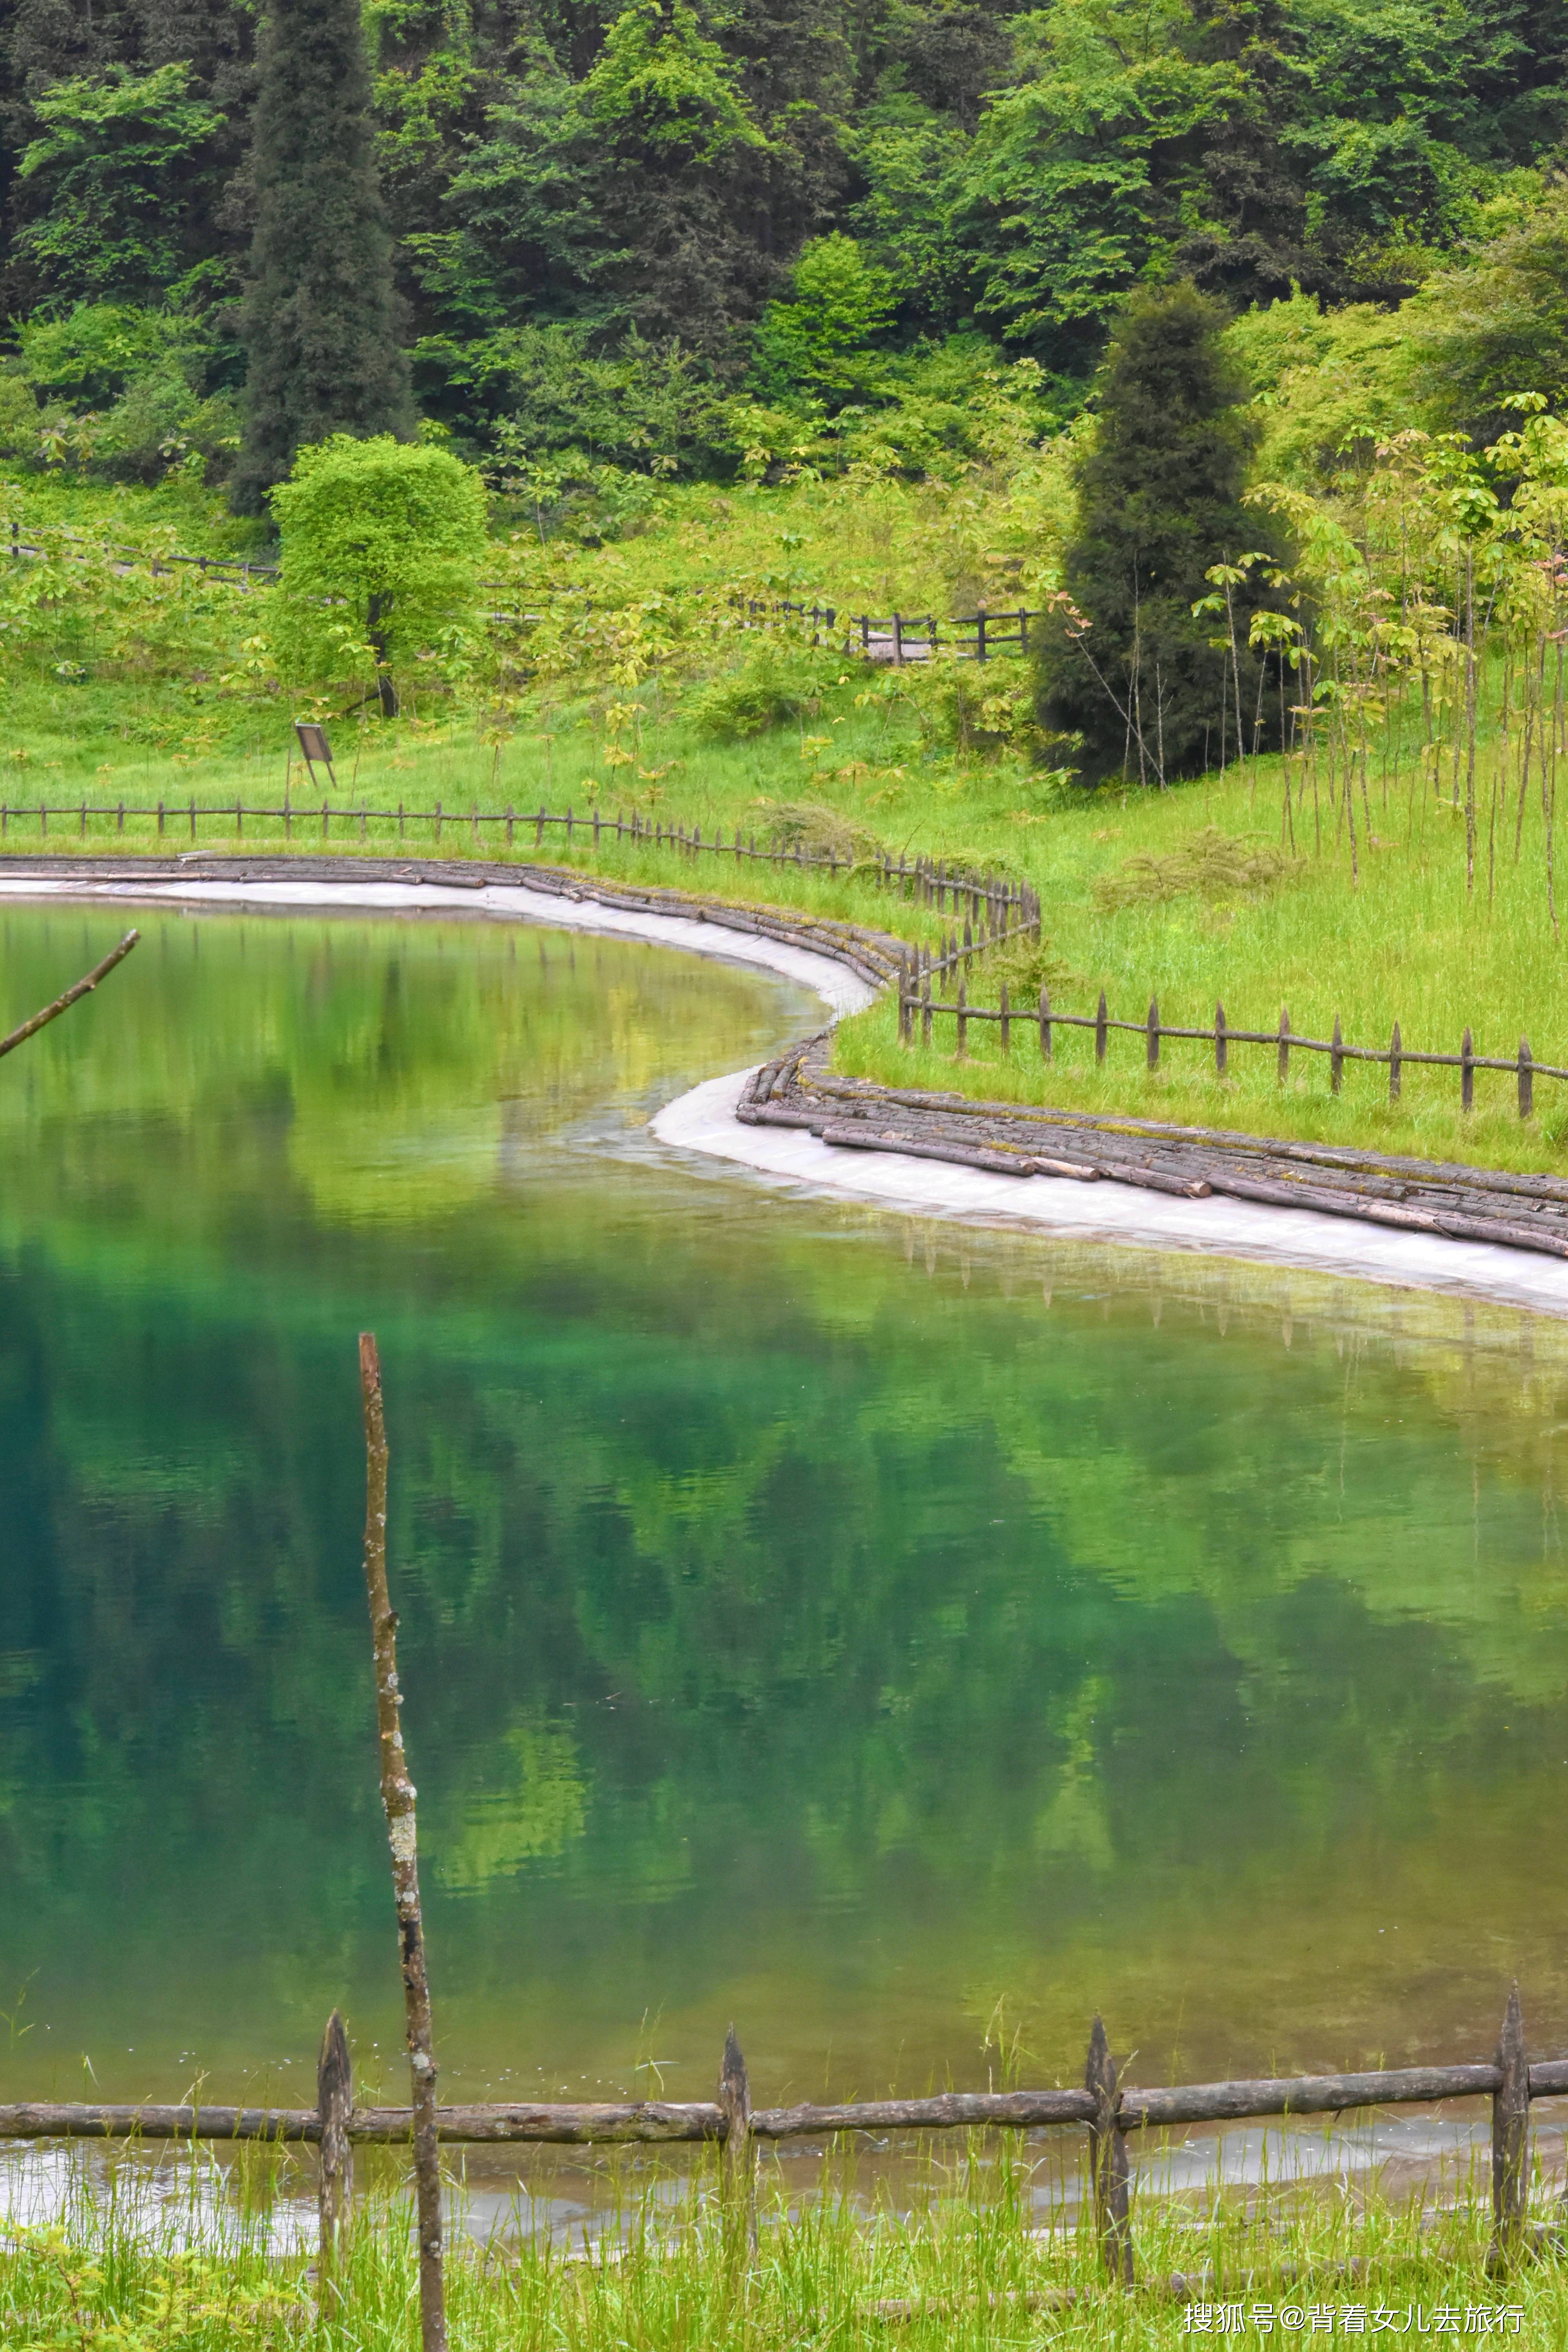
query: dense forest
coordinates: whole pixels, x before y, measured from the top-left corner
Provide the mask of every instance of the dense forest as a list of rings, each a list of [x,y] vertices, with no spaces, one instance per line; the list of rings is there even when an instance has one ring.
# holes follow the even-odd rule
[[[1187,277],[1240,313],[1286,299],[1297,342],[1323,311],[1354,320],[1357,350],[1405,303],[1427,341],[1432,394],[1469,428],[1500,392],[1568,380],[1568,212],[1554,176],[1568,113],[1568,7],[1546,0],[1061,0],[1025,9],[985,0],[366,0],[368,136],[394,263],[395,318],[418,412],[463,454],[544,480],[588,462],[644,473],[719,475],[883,427],[883,446],[911,463],[972,432],[976,411],[1004,396],[1046,429],[1078,412],[1118,308],[1138,284]],[[153,480],[178,462],[219,481],[234,472],[246,363],[245,304],[258,260],[258,15],[251,0],[11,0],[0,60],[0,263],[10,352],[0,378],[0,453]],[[305,62],[283,107],[293,147],[269,168],[300,185],[343,157],[353,76],[314,89]]]

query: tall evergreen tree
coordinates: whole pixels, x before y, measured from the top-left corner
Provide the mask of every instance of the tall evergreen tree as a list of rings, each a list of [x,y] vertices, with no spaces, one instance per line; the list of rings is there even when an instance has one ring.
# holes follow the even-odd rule
[[[338,434],[411,436],[414,421],[407,362],[400,343],[391,256],[374,159],[370,79],[357,0],[272,0],[262,34],[253,149],[257,226],[243,326],[247,359],[244,443],[232,498],[237,512],[261,513],[268,488],[288,475],[296,449]]]
[[[1194,604],[1214,594],[1206,571],[1268,546],[1264,520],[1240,503],[1254,432],[1245,408],[1247,388],[1227,361],[1219,338],[1227,316],[1221,304],[1184,281],[1135,296],[1113,333],[1100,380],[1098,432],[1079,475],[1077,514],[1064,569],[1064,585],[1077,618],[1056,617],[1044,631],[1037,667],[1037,709],[1046,730],[1082,739],[1077,764],[1086,782],[1124,774],[1151,782],[1198,772],[1220,752],[1222,722],[1236,740],[1237,676],[1247,747],[1252,745],[1258,672],[1247,638],[1260,589],[1249,581],[1232,589],[1233,623],[1193,614]]]

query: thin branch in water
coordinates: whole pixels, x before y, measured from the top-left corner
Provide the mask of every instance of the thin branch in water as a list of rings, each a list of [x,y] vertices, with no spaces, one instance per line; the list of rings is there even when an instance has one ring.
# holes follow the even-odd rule
[[[82,996],[94,991],[100,981],[129,954],[141,939],[138,929],[132,929],[104,959],[50,1004],[0,1040],[0,1057],[10,1053],[77,1003]]]

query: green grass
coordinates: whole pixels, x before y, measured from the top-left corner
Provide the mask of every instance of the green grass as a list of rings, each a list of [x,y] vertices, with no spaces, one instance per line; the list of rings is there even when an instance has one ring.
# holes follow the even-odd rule
[[[1209,2272],[1203,2302],[1310,2311],[1360,2306],[1367,2333],[1379,2307],[1453,2310],[1458,2335],[1471,2309],[1517,2309],[1520,2343],[1546,2348],[1568,2341],[1568,2269],[1558,2257],[1525,2261],[1503,2278],[1485,2273],[1488,2221],[1479,2171],[1448,2182],[1427,2206],[1338,2188],[1139,2203],[1133,2220],[1143,2284],[1130,2294],[1105,2283],[1088,2221],[1031,2200],[1028,2151],[974,2146],[927,2160],[903,2212],[858,2188],[848,2163],[826,2168],[814,2193],[788,2195],[764,2161],[755,2254],[721,2205],[711,2169],[683,2182],[645,2168],[607,2174],[595,2247],[450,2234],[447,2305],[455,2352],[789,2352],[803,2347],[1132,2347],[1173,2345],[1192,2332],[1169,2278]],[[268,2252],[268,2216],[290,2179],[273,2159],[254,2157],[218,2177],[223,2238],[215,2236],[209,2176],[197,2159],[186,2168],[192,2193],[151,2221],[128,2192],[129,2165],[106,2200],[78,2190],[55,2228],[9,2231],[0,2247],[0,2326],[6,2347],[118,2347],[126,2352],[201,2352],[311,2343],[348,2352],[403,2352],[417,2344],[417,2289],[408,2211],[386,2165],[359,2210],[342,2276],[341,2303],[318,2320],[310,2259]]]
[[[1547,906],[1539,794],[1516,834],[1516,804],[1491,807],[1493,744],[1482,742],[1478,887],[1465,891],[1462,820],[1447,799],[1373,769],[1357,818],[1363,845],[1353,878],[1342,814],[1297,764],[1288,820],[1279,761],[1169,791],[1079,794],[1003,740],[983,752],[954,741],[952,669],[889,673],[826,649],[780,644],[800,706],[786,721],[728,740],[702,723],[710,687],[756,667],[763,637],[730,625],[720,587],[952,606],[977,578],[973,542],[1014,548],[999,578],[1030,593],[1025,520],[1037,552],[1050,494],[1043,478],[1026,486],[809,483],[767,493],[660,492],[642,529],[612,545],[534,544],[522,529],[506,554],[546,614],[592,609],[578,638],[568,628],[519,696],[462,710],[414,680],[406,719],[388,727],[329,697],[342,802],[446,814],[438,845],[433,824],[365,824],[366,850],[496,856],[500,835],[450,821],[472,808],[637,809],[645,819],[767,837],[785,810],[807,803],[869,845],[1027,877],[1045,903],[1043,961],[1005,966],[1016,1003],[1047,976],[1058,1010],[1089,1013],[1103,987],[1113,1016],[1142,1022],[1153,994],[1167,1024],[1205,1025],[1222,999],[1232,1028],[1274,1030],[1284,1003],[1297,1033],[1383,1047],[1397,1018],[1406,1049],[1457,1052],[1467,1025],[1479,1053],[1510,1056],[1525,1034],[1538,1061],[1568,1066],[1568,982]],[[267,603],[218,592],[186,621],[176,612],[141,665],[97,659],[90,622],[63,611],[25,657],[13,652],[0,753],[6,849],[39,845],[38,801],[89,809],[87,823],[51,821],[49,848],[189,849],[192,801],[199,811],[312,796],[288,744],[299,697],[236,690],[210,649],[181,669],[182,628],[210,647]],[[1480,1074],[1474,1114],[1460,1114],[1457,1074],[1406,1066],[1402,1103],[1389,1107],[1384,1070],[1351,1063],[1335,1098],[1325,1057],[1298,1056],[1283,1089],[1269,1049],[1237,1046],[1222,1082],[1205,1045],[1167,1044],[1158,1075],[1147,1074],[1138,1037],[1114,1037],[1102,1071],[1085,1034],[1062,1032],[1048,1072],[1026,1029],[1004,1064],[994,1028],[973,1027],[966,1063],[954,1062],[952,1025],[940,1021],[929,1053],[900,1046],[892,1008],[880,1004],[839,1031],[838,1067],[899,1083],[1519,1168],[1568,1170],[1568,1086],[1539,1079],[1535,1118],[1520,1124],[1510,1076]],[[844,916],[931,942],[943,922],[860,882],[602,844],[605,872]],[[1208,830],[1288,861],[1279,876],[1189,877],[1173,896],[1103,891],[1135,859],[1170,859]],[[616,633],[666,593],[707,617],[628,649]],[[1002,659],[963,683],[1016,694],[1027,681],[1021,664]],[[195,846],[234,847],[233,821],[198,815]],[[245,847],[284,847],[283,827],[248,820]],[[110,815],[120,801],[167,809],[162,836],[153,819]],[[320,819],[293,824],[290,846],[320,852]],[[54,495],[84,529],[92,516],[63,488]],[[326,847],[361,847],[352,822]],[[558,834],[538,854],[567,863]],[[521,824],[513,854],[536,854]],[[986,999],[1000,966],[971,989]]]

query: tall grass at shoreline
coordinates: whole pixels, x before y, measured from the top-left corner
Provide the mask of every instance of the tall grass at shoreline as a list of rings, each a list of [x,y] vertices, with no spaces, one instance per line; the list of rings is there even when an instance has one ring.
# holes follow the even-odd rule
[[[1087,2213],[1056,2210],[1043,2229],[1026,2149],[931,2155],[917,2200],[905,2214],[856,2194],[852,2165],[825,2166],[819,2194],[793,2198],[764,2172],[755,2255],[718,2195],[710,2165],[679,2188],[647,2168],[616,2174],[598,2235],[574,2242],[449,2233],[448,2304],[457,2352],[790,2352],[791,2347],[1172,2346],[1193,2332],[1189,2301],[1258,2315],[1333,2313],[1458,2315],[1446,2333],[1478,2333],[1473,2312],[1507,2313],[1500,2333],[1543,2348],[1568,2341],[1568,2269],[1554,2252],[1489,2276],[1486,2184],[1468,2168],[1424,2208],[1342,2185],[1141,2202],[1134,2210],[1142,2284],[1130,2294],[1105,2284]],[[407,2200],[385,2159],[358,2210],[338,2299],[319,2313],[311,2254],[274,2250],[280,2198],[310,2192],[310,2176],[262,2152],[225,2171],[226,2200],[215,2224],[208,2165],[199,2156],[175,2164],[191,2178],[157,2212],[123,2188],[93,2195],[83,2173],[57,2221],[0,2235],[0,2335],[7,2347],[119,2347],[119,2352],[267,2352],[308,2340],[333,2352],[410,2352],[417,2338],[416,2271]]]

